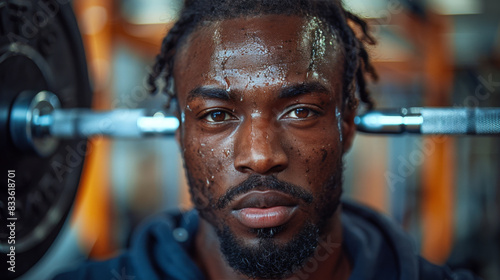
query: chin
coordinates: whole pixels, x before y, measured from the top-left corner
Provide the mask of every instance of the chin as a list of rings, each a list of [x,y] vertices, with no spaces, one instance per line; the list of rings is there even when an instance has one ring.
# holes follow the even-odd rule
[[[220,248],[227,263],[236,271],[250,278],[267,279],[282,279],[288,277],[301,268],[306,261],[312,256],[319,242],[319,229],[317,225],[311,223],[307,223],[301,227],[299,231],[294,234],[288,231],[286,226],[280,226],[271,228],[253,229],[249,230],[253,237],[243,237],[236,235],[227,225],[217,232],[220,242]]]

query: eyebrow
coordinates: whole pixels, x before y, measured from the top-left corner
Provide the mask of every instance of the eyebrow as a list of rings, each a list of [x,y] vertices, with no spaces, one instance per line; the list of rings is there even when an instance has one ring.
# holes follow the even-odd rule
[[[190,91],[188,95],[187,100],[189,101],[195,98],[208,98],[224,100],[226,101],[231,99],[230,98],[228,91],[224,90],[225,89],[202,87],[198,87]]]
[[[278,98],[282,99],[298,97],[298,96],[310,93],[320,93],[327,94],[328,92],[327,88],[318,82],[310,82],[287,86],[281,89]],[[231,98],[228,91],[223,89],[205,87],[201,86],[194,89],[189,92],[187,100],[190,101],[195,98],[207,98],[218,99],[226,101],[230,100]]]
[[[279,96],[279,98],[293,98],[304,94],[313,93],[321,93],[326,94],[329,92],[327,88],[320,83],[318,82],[312,82],[308,83],[304,83],[295,85],[287,86],[281,89]]]

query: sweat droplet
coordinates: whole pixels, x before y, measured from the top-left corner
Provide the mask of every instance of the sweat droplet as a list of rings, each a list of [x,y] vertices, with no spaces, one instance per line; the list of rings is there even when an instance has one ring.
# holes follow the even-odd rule
[[[341,112],[337,109],[339,108],[334,109],[336,110],[337,123],[339,132],[340,140],[340,142],[343,142],[342,129],[342,117]]]
[[[207,177],[206,179],[206,184],[208,187],[210,183]]]

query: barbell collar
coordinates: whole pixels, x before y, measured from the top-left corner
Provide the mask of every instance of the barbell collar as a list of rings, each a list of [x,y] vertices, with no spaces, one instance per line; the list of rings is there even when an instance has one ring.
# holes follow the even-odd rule
[[[10,122],[9,126],[12,140],[15,146],[20,150],[35,153],[42,157],[46,157],[50,155],[56,150],[59,143],[58,139],[49,135],[48,128],[40,124],[45,116],[60,108],[60,102],[56,95],[47,91],[34,92],[36,91],[24,91],[18,96],[13,104],[10,115]],[[43,138],[38,136],[43,134]]]

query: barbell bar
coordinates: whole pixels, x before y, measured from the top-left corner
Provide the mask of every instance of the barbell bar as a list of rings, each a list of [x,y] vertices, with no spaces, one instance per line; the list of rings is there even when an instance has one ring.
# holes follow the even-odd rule
[[[62,109],[58,98],[54,93],[44,90],[39,92],[33,91],[23,91],[14,102],[10,115],[10,131],[13,142],[18,149],[24,152],[33,152],[42,157],[48,157],[56,150],[59,139],[82,139],[97,136],[101,136],[113,138],[142,138],[150,136],[164,136],[173,135],[179,125],[177,117],[169,116],[162,110],[138,109],[118,109],[107,111],[94,111],[88,108],[76,108]]]
[[[12,106],[10,120],[11,137],[16,146],[23,151],[34,151],[41,157],[49,156],[56,148],[59,139],[73,139],[86,138],[98,135],[113,138],[142,138],[150,136],[168,136],[174,134],[179,125],[178,119],[161,111],[145,109],[118,109],[99,112],[86,108],[61,109],[59,100],[55,94],[46,90],[38,92],[32,91],[22,92]],[[406,108],[370,111],[354,118],[358,131],[375,134],[399,134],[404,133],[427,134],[462,135],[500,135],[500,108],[429,108],[414,107]]]

